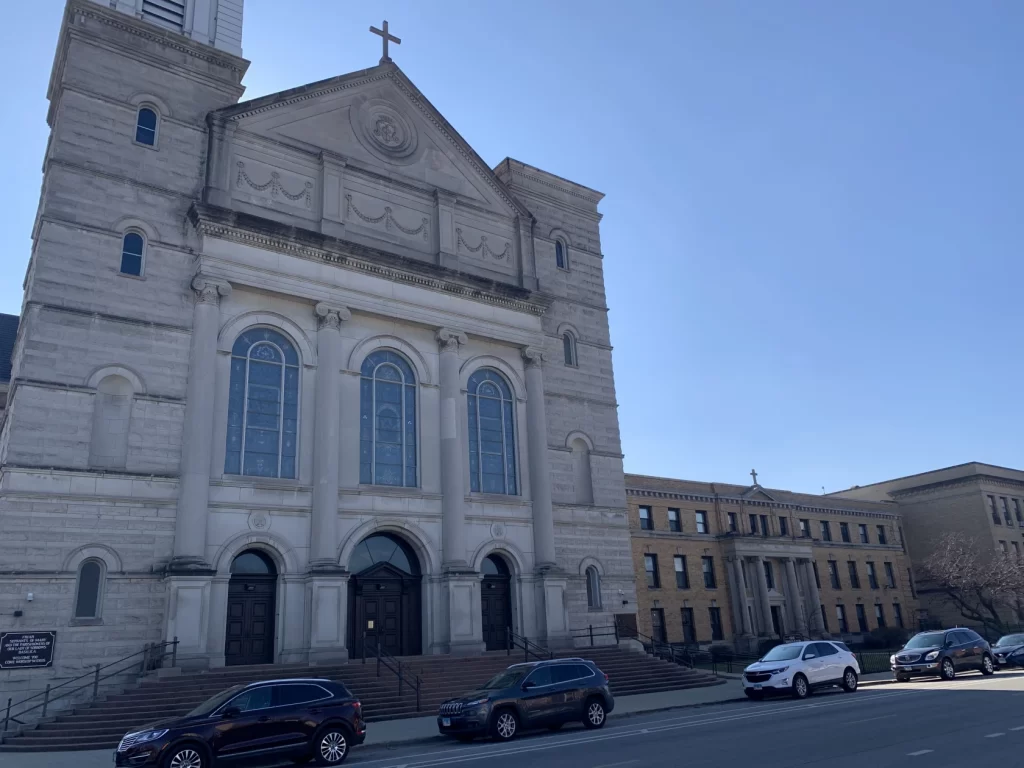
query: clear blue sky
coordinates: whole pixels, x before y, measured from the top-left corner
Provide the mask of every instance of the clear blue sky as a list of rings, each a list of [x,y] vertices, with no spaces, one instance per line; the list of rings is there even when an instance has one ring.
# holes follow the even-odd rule
[[[863,2],[689,0],[682,2],[411,0],[246,0],[244,52],[253,63],[245,82],[252,97],[373,65],[379,57],[379,40],[366,30],[386,17],[402,42],[393,58],[489,164],[514,157],[606,192],[602,233],[623,446],[628,471],[725,482],[745,482],[755,466],[764,485],[806,491],[833,490],[970,460],[1023,467],[1024,263],[1022,256],[1024,138],[1024,4],[1015,0]],[[1,133],[6,180],[0,189],[0,311],[18,312],[47,134],[45,93],[63,3],[58,0],[10,3],[0,33],[0,64],[8,76]]]

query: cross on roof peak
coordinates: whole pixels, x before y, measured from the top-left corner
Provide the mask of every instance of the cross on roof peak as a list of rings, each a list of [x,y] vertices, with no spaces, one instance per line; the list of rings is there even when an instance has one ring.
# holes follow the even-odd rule
[[[752,477],[753,481],[753,483],[756,487],[757,483],[757,474],[756,472],[753,468],[750,473]]]
[[[388,21],[384,20],[382,25],[383,29],[379,29],[371,25],[369,31],[374,34],[378,35],[382,38],[383,48],[383,53],[379,63],[383,64],[393,62],[389,55],[389,42],[393,42],[396,44],[401,44],[401,39],[394,36],[389,33],[388,25]]]

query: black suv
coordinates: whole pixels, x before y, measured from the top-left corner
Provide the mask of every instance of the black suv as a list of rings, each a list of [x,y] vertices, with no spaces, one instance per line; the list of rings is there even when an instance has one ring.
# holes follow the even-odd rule
[[[318,765],[331,766],[342,764],[353,745],[363,744],[366,731],[359,702],[344,685],[326,680],[305,678],[260,682],[232,687],[211,698],[186,715],[157,722],[127,734],[120,743],[115,754],[115,766],[158,766],[162,768],[205,768],[232,760],[265,756],[289,758],[298,763],[315,760]]]
[[[923,632],[911,638],[904,647],[890,658],[891,668],[898,682],[908,682],[912,676],[938,676],[947,680],[953,679],[957,672],[976,670],[986,675],[994,674],[995,666],[989,643],[972,630],[961,628]]]
[[[520,729],[546,727],[555,731],[567,722],[581,722],[588,728],[601,728],[615,703],[608,686],[608,677],[592,662],[578,657],[513,665],[477,690],[464,696],[447,701],[441,705],[437,720],[440,732],[463,741],[490,734],[497,740],[506,741],[514,738]]]

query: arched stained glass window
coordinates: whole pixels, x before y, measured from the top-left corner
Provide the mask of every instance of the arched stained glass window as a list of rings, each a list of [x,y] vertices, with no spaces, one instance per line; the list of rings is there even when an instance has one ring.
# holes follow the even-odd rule
[[[416,379],[412,368],[404,357],[393,351],[383,349],[371,353],[361,365],[360,454],[360,482],[366,484],[412,487],[417,486],[416,393]]]
[[[158,118],[156,111],[149,107],[141,107],[137,114],[136,134],[135,138],[136,142],[148,146],[154,146],[156,142]]]
[[[495,370],[484,368],[473,373],[468,382],[469,461],[470,465],[471,490],[477,492],[518,495],[515,450],[514,416],[515,404],[510,387],[504,377]]]
[[[418,575],[420,571],[419,561],[410,546],[396,536],[385,533],[371,535],[357,545],[349,561],[349,571],[354,574],[358,574],[377,564],[386,563],[403,572],[410,575]]]
[[[248,330],[238,337],[232,349],[225,474],[296,479],[296,469],[299,392],[299,358],[293,344],[280,332],[264,327],[256,327]]]
[[[142,276],[145,244],[145,238],[137,232],[129,231],[124,235],[122,245],[122,255],[120,269],[120,273],[135,276]]]

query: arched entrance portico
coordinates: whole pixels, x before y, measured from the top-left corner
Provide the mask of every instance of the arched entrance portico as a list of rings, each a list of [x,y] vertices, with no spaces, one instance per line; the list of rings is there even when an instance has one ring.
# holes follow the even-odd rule
[[[506,561],[500,555],[491,554],[484,559],[481,568],[484,577],[481,591],[482,629],[486,650],[501,650],[507,648],[507,632],[512,626],[511,581],[511,571]]]
[[[231,566],[231,577],[228,588],[227,617],[225,631],[225,665],[269,664],[274,662],[275,610],[275,600],[277,585],[277,570],[272,560],[263,552],[251,549],[242,552],[233,559]]]
[[[368,537],[357,545],[349,561],[349,571],[353,574],[349,581],[349,603],[350,607],[348,644],[354,655],[362,656],[365,636],[368,654],[375,643],[394,656],[419,655],[422,650],[421,569],[419,561],[410,545],[398,536],[390,533],[378,533]]]

